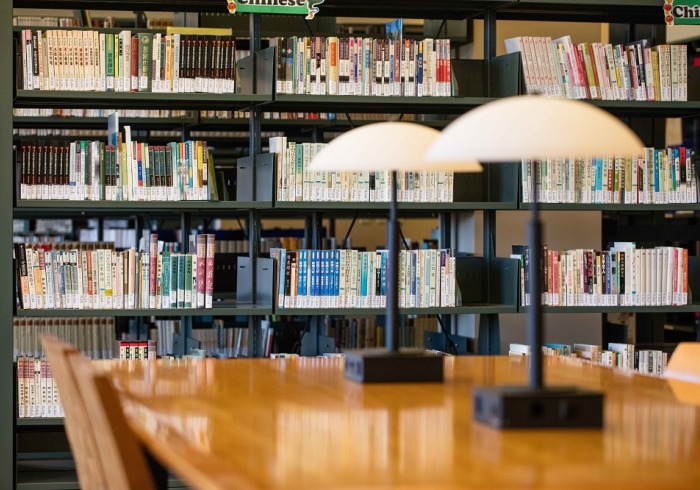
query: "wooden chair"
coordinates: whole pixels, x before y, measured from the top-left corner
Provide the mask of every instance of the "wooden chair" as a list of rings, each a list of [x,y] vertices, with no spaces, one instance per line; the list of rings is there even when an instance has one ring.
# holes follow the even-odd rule
[[[167,474],[162,469],[150,464],[148,458],[129,427],[122,410],[118,395],[108,378],[95,372],[90,361],[73,347],[50,336],[42,336],[41,340],[55,374],[65,411],[66,431],[75,435],[68,438],[76,460],[81,487],[88,489],[127,490],[132,489],[151,490],[167,487]]]
[[[69,355],[78,354],[76,349],[52,336],[42,334],[41,341],[45,353],[52,370],[55,382],[58,388],[65,415],[64,425],[67,437],[72,450],[81,487],[88,489],[102,489],[107,488],[107,483],[99,455],[98,443],[89,424],[90,416],[83,402],[77,382],[72,373],[67,361]]]
[[[669,361],[665,372],[665,376],[675,396],[681,401],[700,406],[700,362],[697,361],[700,354],[700,342],[681,342],[675,349]]]
[[[67,361],[78,384],[86,409],[90,415],[90,422],[97,441],[103,470],[107,478],[109,489],[120,490],[136,489],[141,490],[152,490],[158,487],[145,453],[129,427],[123,412],[118,394],[107,377],[96,373],[89,359],[77,353],[70,353],[67,357]]]

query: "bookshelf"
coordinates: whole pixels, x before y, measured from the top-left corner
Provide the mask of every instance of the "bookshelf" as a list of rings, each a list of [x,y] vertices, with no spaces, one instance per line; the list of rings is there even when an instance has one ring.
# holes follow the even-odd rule
[[[483,18],[485,61],[470,64],[478,75],[472,86],[462,87],[469,96],[441,97],[388,97],[313,95],[279,95],[263,89],[245,94],[189,94],[46,92],[14,89],[13,73],[4,69],[0,81],[4,91],[0,99],[0,127],[104,128],[103,118],[54,118],[12,117],[12,108],[167,108],[193,111],[250,109],[250,119],[223,121],[196,116],[179,118],[122,119],[121,123],[148,129],[206,130],[233,127],[249,130],[249,154],[259,153],[262,129],[288,129],[299,126],[342,131],[348,125],[341,120],[325,121],[264,120],[262,111],[303,111],[347,113],[433,114],[451,117],[500,97],[522,91],[518,61],[512,57],[496,57],[496,20],[527,20],[617,22],[628,24],[658,24],[660,8],[657,1],[550,0],[510,2],[495,0],[464,1],[460,0],[419,1],[325,0],[319,16],[372,16],[453,19]],[[485,353],[499,352],[499,314],[525,312],[518,304],[511,263],[492,256],[496,211],[528,209],[518,196],[519,165],[488,166],[485,173],[465,180],[465,195],[451,203],[399,203],[398,208],[403,216],[438,217],[442,243],[449,246],[460,225],[452,217],[462,211],[484,210],[484,257],[473,261],[465,273],[473,285],[462,292],[467,301],[460,307],[428,309],[430,314],[445,315],[449,329],[454,315],[480,314],[479,351]],[[115,216],[154,213],[185,221],[198,216],[242,216],[250,222],[250,259],[257,260],[261,218],[298,215],[307,219],[309,244],[320,241],[319,222],[325,217],[352,216],[356,211],[371,216],[385,216],[389,203],[353,203],[351,212],[346,203],[276,202],[270,197],[274,193],[272,174],[263,172],[265,157],[252,157],[256,174],[248,177],[256,186],[245,199],[231,202],[89,202],[90,216]],[[132,0],[122,1],[14,0],[14,8],[64,8],[198,12],[222,12],[223,0]],[[306,316],[357,314],[356,308],[291,308],[279,310],[254,304],[238,305],[205,310],[87,310],[90,316],[199,316],[212,314],[224,316],[249,315],[253,318],[272,313]],[[70,217],[86,213],[86,203],[27,201],[13,203],[13,165],[3,165],[0,176],[0,208],[3,222],[9,230],[13,219],[53,216]],[[58,424],[59,420],[16,420],[14,397],[4,397],[0,409],[0,487],[13,485],[15,455],[13,444],[19,428]],[[588,101],[629,121],[641,118],[700,116],[700,101],[676,102]],[[633,211],[700,210],[700,204],[639,205],[590,204],[542,204],[541,209],[574,212],[583,210],[606,211]],[[680,307],[545,307],[545,311],[569,313],[624,311],[649,312],[699,312],[700,306],[696,304]],[[4,341],[0,347],[0,392],[14,393],[11,344]],[[15,59],[12,28],[0,29],[0,53],[7,59]],[[12,162],[12,133],[3,130],[0,142],[5,162]],[[8,280],[0,300],[5,312],[14,311],[14,292]],[[75,316],[75,311],[18,311],[19,316]],[[320,352],[325,341],[316,330],[305,341],[310,352]],[[0,18],[6,27],[11,23],[13,5],[0,5]],[[260,330],[258,321],[252,320],[250,344],[257,347]],[[0,276],[14,277],[13,264],[8,260],[0,264]],[[0,333],[11,332],[11,315],[1,320]],[[426,313],[425,308],[405,308],[400,311],[406,314]],[[381,308],[366,308],[361,313],[375,315],[384,313]],[[263,282],[254,270],[250,279],[257,288]],[[8,257],[12,254],[9,236],[2,245]],[[255,32],[251,47],[260,43],[260,32]],[[252,18],[251,25],[260,30],[260,19]],[[439,127],[445,124],[443,120],[430,124]]]

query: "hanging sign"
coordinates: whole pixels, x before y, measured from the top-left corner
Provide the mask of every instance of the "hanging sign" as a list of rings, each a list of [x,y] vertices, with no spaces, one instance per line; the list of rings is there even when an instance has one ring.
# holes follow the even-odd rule
[[[305,15],[307,19],[312,19],[319,11],[318,5],[322,4],[326,0],[227,0],[228,8],[229,13],[258,13],[273,14],[296,15]]]
[[[663,8],[665,21],[667,25],[700,25],[700,0],[665,0]]]

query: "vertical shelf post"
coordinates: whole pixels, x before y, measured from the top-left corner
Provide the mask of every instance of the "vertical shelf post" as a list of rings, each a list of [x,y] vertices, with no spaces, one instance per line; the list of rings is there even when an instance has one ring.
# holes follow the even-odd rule
[[[479,316],[477,353],[482,354],[500,354],[500,333],[499,316],[495,314],[483,314]],[[490,96],[491,90],[491,82],[490,77],[491,71],[490,62],[496,55],[496,14],[494,10],[488,9],[484,11],[484,56],[485,64],[484,81],[485,85],[484,92],[486,96]],[[496,210],[483,210],[483,253],[485,268],[485,286],[487,294],[490,294],[489,273],[489,265],[491,260],[495,255]],[[489,302],[491,298],[487,296]]]
[[[260,214],[252,209],[248,214],[248,226],[249,255],[252,279],[251,284],[252,301],[255,305],[257,300],[256,296],[257,272],[256,262],[259,252],[261,229]],[[255,194],[256,184],[256,159],[262,148],[261,139],[261,128],[262,112],[259,106],[254,105],[250,108],[249,117],[249,155],[253,161],[253,173],[252,177],[253,199],[258,199]],[[253,92],[257,94],[257,54],[261,49],[262,45],[261,41],[262,37],[261,29],[262,21],[262,14],[249,14],[250,49],[252,58],[252,80]],[[248,316],[248,323],[249,334],[248,339],[248,351],[250,357],[259,357],[263,353],[258,351],[260,344],[261,327],[260,319],[255,316]]]
[[[5,231],[0,247],[3,259],[0,263],[0,275],[6,279],[2,283],[0,298],[0,311],[4,312],[0,320],[0,334],[3,340],[0,344],[0,414],[0,488],[15,488],[15,426],[13,356],[13,343],[12,314],[14,310],[14,302],[12,246],[12,212],[13,206],[14,166],[12,132],[12,111],[14,86],[13,69],[0,70],[0,86],[3,93],[0,99],[0,125],[3,129],[0,136],[0,151],[2,155],[0,169],[0,209],[4,210],[0,219],[0,228]],[[2,24],[0,28],[0,59],[8,60],[11,64],[14,59],[14,48],[12,23],[13,9],[12,2],[0,2],[0,17]]]

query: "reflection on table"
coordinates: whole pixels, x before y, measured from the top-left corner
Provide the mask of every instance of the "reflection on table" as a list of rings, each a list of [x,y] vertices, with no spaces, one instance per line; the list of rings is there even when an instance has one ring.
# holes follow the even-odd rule
[[[548,358],[544,365],[547,384],[572,385],[606,391],[604,430],[543,430],[497,431],[472,422],[471,387],[475,385],[526,384],[527,361],[504,357],[445,357],[446,382],[439,384],[360,385],[343,379],[343,359],[331,358],[204,360],[102,363],[122,393],[128,415],[140,438],[156,458],[189,482],[201,488],[283,488],[386,487],[444,488],[585,487],[604,485],[620,488],[700,488],[700,439],[698,406],[678,402],[666,380]]]

